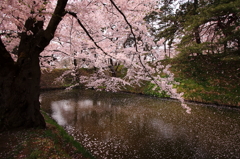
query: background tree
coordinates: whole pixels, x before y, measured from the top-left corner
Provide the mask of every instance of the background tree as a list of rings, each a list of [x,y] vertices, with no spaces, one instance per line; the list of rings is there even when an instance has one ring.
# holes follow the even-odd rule
[[[195,54],[200,55],[204,54],[227,53],[235,53],[239,52],[239,19],[240,15],[239,9],[240,1],[238,0],[213,0],[209,1],[203,0],[193,0],[189,1],[176,1],[179,3],[172,3],[175,1],[164,1],[164,5],[160,8],[161,12],[154,12],[145,18],[149,21],[154,21],[156,26],[156,22],[159,27],[151,28],[155,32],[156,40],[163,39],[171,46],[174,41],[179,45],[175,45],[183,56],[187,56]]]

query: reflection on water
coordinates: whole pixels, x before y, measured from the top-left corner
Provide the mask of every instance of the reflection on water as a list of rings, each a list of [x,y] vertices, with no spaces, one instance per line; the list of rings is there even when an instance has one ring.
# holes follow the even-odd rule
[[[178,102],[130,94],[98,92],[92,91],[81,91],[74,90],[70,91],[55,91],[43,93],[41,97],[42,108],[51,114],[51,116],[82,144],[98,158],[140,158],[144,159],[175,158],[195,158],[199,159],[212,158],[239,158],[240,154],[240,114],[239,110],[235,110],[223,108],[219,108],[196,105],[188,105],[192,108],[191,114],[187,114]]]

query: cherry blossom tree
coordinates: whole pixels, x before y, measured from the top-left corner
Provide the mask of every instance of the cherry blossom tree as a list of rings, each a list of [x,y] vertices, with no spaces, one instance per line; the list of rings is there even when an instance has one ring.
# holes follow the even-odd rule
[[[116,91],[125,85],[139,84],[143,81],[150,81],[173,97],[179,99],[182,103],[189,113],[189,108],[185,105],[182,97],[173,86],[174,82],[174,75],[167,69],[171,66],[163,67],[159,61],[159,57],[158,50],[153,48],[155,44],[147,29],[147,25],[143,19],[146,14],[152,12],[157,6],[155,0],[130,0],[126,1],[118,0],[60,0],[56,1],[40,0],[23,0],[19,1],[9,0],[3,0],[0,7],[0,69],[0,129],[10,129],[18,127],[45,127],[45,122],[40,112],[40,105],[39,101],[40,87],[39,88],[41,70],[40,65],[46,67],[51,68],[54,61],[68,57],[73,61],[72,70],[69,71],[75,75],[73,71],[80,67],[92,67],[96,68],[96,72],[90,77],[81,76],[77,79],[88,86],[96,89],[100,86],[105,86],[106,90]],[[114,76],[114,65],[120,64],[127,68],[126,75],[122,78]],[[164,79],[158,75],[160,71],[168,76]],[[111,76],[105,72],[112,72]],[[151,61],[147,60],[149,56]]]

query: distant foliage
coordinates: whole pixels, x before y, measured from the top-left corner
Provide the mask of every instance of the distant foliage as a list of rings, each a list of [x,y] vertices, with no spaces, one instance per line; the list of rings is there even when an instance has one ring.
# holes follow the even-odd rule
[[[230,53],[235,53],[239,55],[240,47],[240,8],[237,6],[240,6],[240,0],[212,0],[208,1],[204,0],[175,1],[169,0],[161,0],[161,7],[159,12],[154,11],[144,18],[149,22],[154,24],[151,29],[156,41],[163,39],[164,41],[170,48],[173,47],[177,48],[181,52],[180,56],[193,56],[211,54],[217,54],[221,53],[225,54]]]

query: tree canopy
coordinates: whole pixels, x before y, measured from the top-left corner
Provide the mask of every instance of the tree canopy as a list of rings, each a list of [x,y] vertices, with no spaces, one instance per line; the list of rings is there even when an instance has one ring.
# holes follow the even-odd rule
[[[135,1],[130,1],[96,0],[88,1],[84,0],[80,1],[65,1],[67,2],[42,0],[36,1],[13,1],[5,0],[2,5],[1,38],[7,50],[18,62],[23,55],[21,48],[27,45],[21,43],[24,34],[29,40],[36,39],[37,35],[44,34],[44,39],[42,40],[47,42],[41,46],[42,51],[39,54],[41,66],[51,68],[51,61],[68,56],[75,60],[74,67],[80,67],[97,68],[95,73],[90,77],[81,77],[82,82],[88,82],[88,86],[96,88],[104,85],[109,90],[115,90],[119,86],[137,84],[143,80],[150,80],[169,92],[172,88],[168,87],[166,80],[152,75],[165,68],[159,62],[159,53],[157,49],[152,49],[155,45],[153,40],[148,31],[148,25],[143,19],[147,14],[157,9],[158,5],[156,1],[152,0],[145,1],[141,0]],[[128,69],[124,79],[110,76],[103,72],[110,71],[115,71],[111,68],[115,65],[123,65]],[[62,6],[59,20],[53,11],[56,11]],[[169,74],[169,82],[174,81],[170,78],[171,76],[167,66],[164,71]],[[149,66],[149,59],[153,62]],[[62,3],[66,3],[64,7]],[[155,65],[158,67],[151,67]]]
[[[44,0],[21,0],[17,1],[11,0],[2,0],[0,8],[0,81],[0,124],[1,128],[12,128],[21,126],[28,127],[45,127],[45,123],[40,111],[39,97],[40,91],[39,85],[40,81],[41,66],[47,68],[52,68],[52,62],[67,56],[72,59],[73,67],[69,72],[76,76],[76,69],[83,67],[92,68],[95,70],[90,77],[81,75],[77,79],[82,83],[86,83],[86,86],[97,89],[101,87],[107,90],[115,91],[126,85],[132,85],[141,84],[142,81],[150,81],[157,86],[168,93],[171,97],[179,99],[188,112],[191,110],[184,103],[183,94],[178,92],[172,85],[175,84],[173,74],[168,70],[170,66],[161,66],[159,52],[156,48],[152,37],[148,31],[148,24],[143,20],[146,15],[156,10],[158,5],[155,0],[138,0],[134,1],[108,0],[60,0],[56,1]],[[119,77],[114,74],[115,65],[121,65],[127,68],[124,77]],[[160,73],[165,74],[164,78],[160,76]]]

